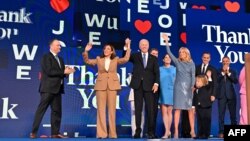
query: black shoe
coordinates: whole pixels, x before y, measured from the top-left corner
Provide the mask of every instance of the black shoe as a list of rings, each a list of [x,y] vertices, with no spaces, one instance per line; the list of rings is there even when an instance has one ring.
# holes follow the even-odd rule
[[[192,138],[194,139],[200,139],[200,137],[198,136],[196,137]]]
[[[141,132],[141,129],[139,128],[137,128],[133,137],[134,138],[141,138],[141,134],[140,136]]]
[[[200,137],[200,139],[208,139],[208,137],[207,137],[203,136],[205,137]]]
[[[208,139],[208,137],[204,136],[198,136],[196,137],[192,138],[194,139]]]
[[[198,138],[200,139],[208,139],[208,137],[209,136],[203,135]]]
[[[157,136],[153,134],[149,134],[147,138],[150,139],[157,139]]]
[[[137,139],[135,138],[140,138],[140,134],[136,133],[135,133],[133,137],[133,138]]]

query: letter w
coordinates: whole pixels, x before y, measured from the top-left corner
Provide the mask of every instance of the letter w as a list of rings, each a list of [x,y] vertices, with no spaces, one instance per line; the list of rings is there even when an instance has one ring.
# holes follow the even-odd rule
[[[103,27],[103,24],[105,19],[105,15],[102,15],[100,21],[97,14],[94,14],[92,18],[91,17],[91,21],[89,15],[90,14],[85,14],[85,17],[88,27],[93,27],[94,23],[96,23],[97,27]]]
[[[24,53],[28,61],[29,60],[34,60],[34,59],[38,46],[36,45],[33,46],[31,53],[30,52],[28,46],[29,45],[23,45],[20,52],[19,53],[17,44],[13,44],[12,47],[13,47],[14,55],[16,60],[21,60],[23,57],[24,55]]]

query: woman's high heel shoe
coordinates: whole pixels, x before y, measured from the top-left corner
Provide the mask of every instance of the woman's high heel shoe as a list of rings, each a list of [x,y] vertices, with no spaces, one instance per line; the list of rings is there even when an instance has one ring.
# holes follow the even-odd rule
[[[171,132],[169,132],[168,137],[169,138],[171,138]]]
[[[165,135],[160,138],[164,139],[167,139],[169,137]]]
[[[164,135],[163,137],[162,135],[162,139],[172,138],[171,137],[171,132],[169,132],[169,133]]]
[[[190,132],[191,138],[195,138],[196,136],[195,132]]]

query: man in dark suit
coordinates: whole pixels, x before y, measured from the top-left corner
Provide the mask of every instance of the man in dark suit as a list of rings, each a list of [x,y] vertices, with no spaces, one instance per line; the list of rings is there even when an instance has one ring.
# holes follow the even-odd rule
[[[133,74],[132,79],[130,85],[134,90],[135,109],[136,129],[134,136],[134,138],[140,138],[141,128],[141,118],[143,103],[143,99],[145,102],[146,117],[147,125],[147,137],[151,139],[156,138],[155,131],[156,122],[155,117],[156,119],[155,112],[156,114],[155,108],[155,104],[157,96],[158,95],[155,95],[158,90],[159,82],[159,65],[156,57],[148,53],[149,45],[149,41],[145,39],[141,39],[139,43],[139,47],[141,52],[135,53],[131,55],[130,60],[133,64]]]
[[[202,64],[196,66],[196,76],[201,75],[207,75],[207,72],[210,71],[211,75],[210,81],[211,85],[209,91],[210,99],[211,100],[206,102],[210,103],[210,101],[213,102],[215,100],[217,87],[217,71],[210,63],[209,65],[211,58],[211,54],[208,52],[204,52],[202,56]],[[207,115],[206,122],[206,128],[205,133],[200,134],[198,128],[198,137],[205,138],[209,138],[211,129],[211,116],[212,108],[212,102],[211,104],[211,106],[207,106],[205,111],[204,109],[204,115]]]
[[[208,71],[208,69],[211,73],[211,85],[210,92],[209,92],[211,96],[211,101],[214,101],[216,96],[217,84],[217,71],[210,63],[209,65],[211,58],[211,54],[208,52],[204,52],[202,55],[202,64],[196,66],[196,71],[195,76],[202,75],[206,75]],[[187,110],[185,114],[183,111],[182,120],[182,126],[183,128],[182,133],[184,137],[190,137],[190,126],[188,116]],[[209,128],[208,129],[205,136],[208,138],[210,134],[211,128],[211,116],[209,120],[208,118],[208,124],[207,122]],[[207,115],[212,115],[208,113],[210,112],[211,114],[212,110],[212,107],[209,107],[207,111],[208,112]],[[199,133],[199,130],[198,131]]]
[[[211,54],[208,52],[204,52],[202,56],[202,64],[201,64],[197,66],[196,67],[196,76],[201,75],[206,75],[208,70],[211,71],[212,74],[211,75],[212,83],[211,81],[211,86],[212,86],[210,90],[211,98],[212,101],[214,101],[216,96],[217,84],[218,86],[217,81],[217,70],[210,64],[209,63],[211,59]]]
[[[236,113],[236,95],[234,85],[238,83],[238,80],[237,75],[235,71],[229,67],[230,63],[230,58],[226,56],[222,58],[222,67],[218,72],[218,91],[217,96],[218,102],[219,120],[219,137],[222,138],[225,136],[223,135],[224,129],[224,116],[225,118],[226,104],[228,107],[228,111],[229,109],[231,123],[232,125],[236,125],[237,124]]]
[[[49,44],[50,48],[50,52],[46,54],[42,57],[41,64],[41,80],[39,89],[40,95],[41,97],[40,102],[36,111],[32,129],[32,131],[30,134],[30,138],[36,138],[37,136],[37,132],[42,119],[49,105],[51,108],[51,132],[52,138],[65,138],[65,136],[61,135],[59,131],[60,129],[61,121],[62,109],[61,98],[61,94],[64,93],[64,87],[63,85],[64,81],[64,77],[69,74],[74,72],[75,70],[71,68],[67,67],[65,68],[63,60],[61,57],[58,57],[58,53],[60,52],[61,48],[59,40],[55,39],[53,39]]]

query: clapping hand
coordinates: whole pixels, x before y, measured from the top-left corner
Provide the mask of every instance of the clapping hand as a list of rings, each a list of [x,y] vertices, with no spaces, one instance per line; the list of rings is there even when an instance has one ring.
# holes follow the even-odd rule
[[[229,72],[228,67],[230,66],[226,65],[223,65],[223,72],[226,74],[230,73]]]
[[[68,66],[66,68],[65,66],[64,74],[70,74],[76,71],[75,70],[75,69]]]

